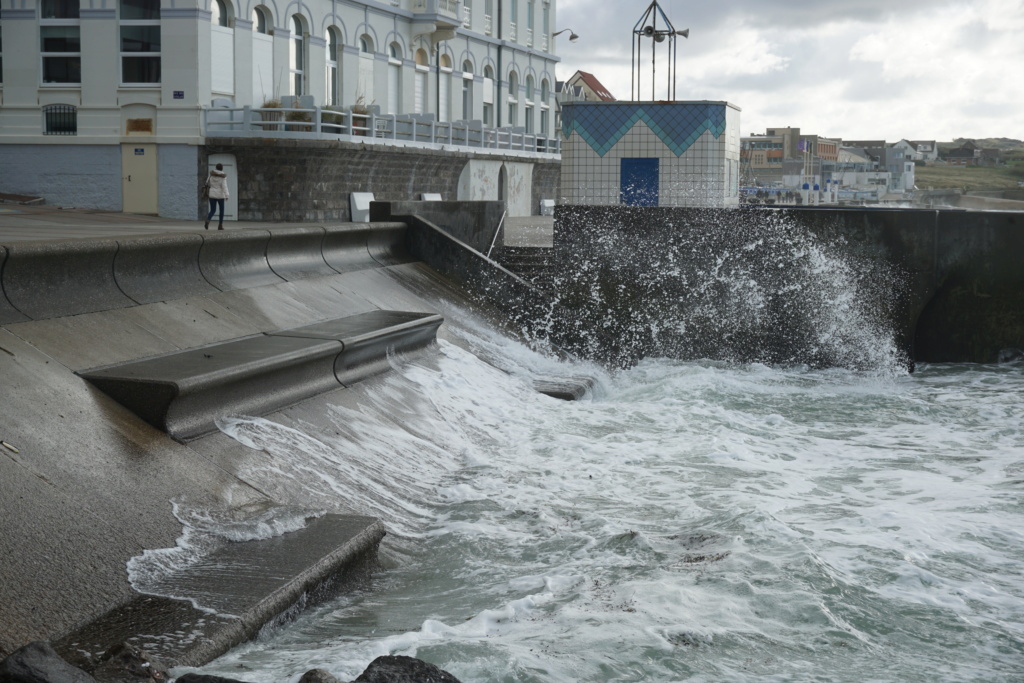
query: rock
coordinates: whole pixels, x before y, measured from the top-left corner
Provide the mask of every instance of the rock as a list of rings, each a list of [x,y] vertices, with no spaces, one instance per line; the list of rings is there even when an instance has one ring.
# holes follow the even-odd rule
[[[188,673],[175,679],[177,683],[246,683],[246,682],[228,678],[212,675],[208,675],[192,673]]]
[[[160,683],[171,679],[165,667],[142,650],[131,645],[125,643],[116,645],[109,650],[100,658],[100,662],[93,671],[94,677],[105,683],[145,683],[154,681]]]
[[[404,656],[381,656],[371,662],[367,669],[352,683],[460,683],[454,676],[430,663],[415,658]]]
[[[327,671],[323,669],[313,669],[308,671],[300,678],[298,683],[340,683],[339,679],[338,679]]]
[[[1024,359],[1024,351],[1016,348],[1007,348],[999,351],[997,359],[998,364],[1014,362]]]
[[[59,656],[46,641],[35,641],[15,651],[0,664],[0,683],[96,683],[95,679],[84,671],[71,665]]]

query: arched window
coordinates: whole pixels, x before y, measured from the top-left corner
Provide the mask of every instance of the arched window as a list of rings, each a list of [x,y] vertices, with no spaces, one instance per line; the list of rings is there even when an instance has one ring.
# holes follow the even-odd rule
[[[212,7],[212,23],[218,26],[225,27],[229,27],[229,13],[228,8],[224,0],[214,0]]]
[[[255,7],[252,14],[253,30],[257,33],[265,35],[269,33],[271,23],[269,19],[269,11],[264,7]]]
[[[368,54],[372,54],[374,51],[374,43],[372,37],[367,34],[362,34],[359,39],[360,48],[360,52]]]
[[[462,67],[462,120],[471,120],[473,117],[473,87],[474,79],[472,62],[468,60],[464,60]]]
[[[291,94],[297,97],[304,95],[305,91],[304,85],[306,54],[306,42],[304,22],[301,16],[296,14],[292,16],[291,26],[292,32],[290,43],[290,54]]]
[[[549,99],[550,95],[550,89],[549,82],[546,78],[542,79],[541,86],[541,98],[542,103],[547,103]]]
[[[386,113],[391,114],[397,114],[401,113],[401,93],[402,47],[398,42],[392,42],[389,47],[388,72],[388,96]]]
[[[415,77],[414,96],[415,112],[422,114],[427,112],[427,89],[429,58],[426,51],[421,48],[416,51],[415,56],[416,70]]]
[[[490,65],[485,65],[483,73],[484,77],[483,89],[483,114],[484,124],[490,126],[495,125],[494,118],[496,91],[497,85],[494,78],[494,68]]]
[[[507,104],[508,102],[508,113],[507,126],[518,126],[518,99],[519,85],[518,76],[514,71],[509,74]]]
[[[532,134],[534,131],[534,79],[531,74],[526,77],[524,119],[526,133]]]
[[[341,37],[337,28],[329,27],[326,34],[327,50],[326,98],[329,105],[340,105],[340,80],[339,57],[341,50]]]
[[[528,75],[525,82],[526,85],[525,90],[525,96],[527,100],[534,100],[534,79],[532,75]]]

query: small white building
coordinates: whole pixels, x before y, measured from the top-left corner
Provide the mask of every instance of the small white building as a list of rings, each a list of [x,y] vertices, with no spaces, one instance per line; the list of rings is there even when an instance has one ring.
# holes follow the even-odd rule
[[[441,123],[474,122],[478,140],[502,137],[487,130],[520,133],[520,157],[537,151],[539,145],[550,160],[552,148],[543,141],[556,138],[554,28],[557,0],[310,0],[298,4],[263,0],[0,0],[0,192],[40,195],[59,205],[195,218],[196,177],[204,173],[206,158],[196,150],[207,143],[209,114],[272,102],[347,111],[354,104],[374,105],[380,115],[417,115]],[[282,137],[301,137],[303,133],[291,133],[282,125]]]
[[[732,207],[739,205],[740,137],[740,108],[726,102],[693,101],[687,102],[653,102],[610,101],[606,102],[563,102],[561,110],[562,133],[561,204],[610,205]]]

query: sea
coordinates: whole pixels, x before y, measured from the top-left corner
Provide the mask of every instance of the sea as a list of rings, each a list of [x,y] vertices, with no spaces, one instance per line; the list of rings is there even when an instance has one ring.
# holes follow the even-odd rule
[[[434,663],[465,683],[669,682],[992,683],[1024,681],[1024,361],[987,364],[919,364],[911,373],[890,335],[850,303],[861,299],[842,267],[815,256],[799,282],[770,284],[780,292],[807,290],[820,319],[815,345],[828,344],[832,366],[650,357],[624,367],[604,367],[501,332],[455,307],[444,310],[447,331],[429,354],[411,358],[392,357],[390,372],[352,388],[316,425],[240,415],[220,420],[221,432],[268,456],[243,475],[263,490],[301,492],[311,509],[283,509],[251,528],[220,536],[253,537],[287,531],[312,514],[339,507],[381,519],[389,531],[380,547],[381,566],[352,590],[272,627],[198,671],[256,683],[294,683],[308,669],[323,668],[344,682],[356,678],[378,655],[409,655]],[[563,401],[537,392],[536,381],[582,377],[591,384],[581,401]],[[744,318],[765,299],[769,280],[732,270],[728,279],[755,278],[729,292],[752,291]],[[187,528],[177,550],[200,545],[202,511],[175,510]],[[786,231],[793,253],[771,252],[773,265],[816,251]],[[707,277],[724,278],[719,255]],[[734,310],[737,293],[722,299]]]

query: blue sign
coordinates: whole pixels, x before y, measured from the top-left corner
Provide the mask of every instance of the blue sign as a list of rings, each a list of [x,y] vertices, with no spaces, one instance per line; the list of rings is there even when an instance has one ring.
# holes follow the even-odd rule
[[[133,153],[137,156],[141,156],[145,154],[145,149],[143,148],[135,148]]]
[[[184,99],[184,91],[173,91],[173,99]]]

